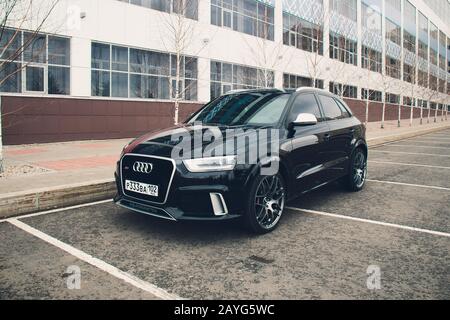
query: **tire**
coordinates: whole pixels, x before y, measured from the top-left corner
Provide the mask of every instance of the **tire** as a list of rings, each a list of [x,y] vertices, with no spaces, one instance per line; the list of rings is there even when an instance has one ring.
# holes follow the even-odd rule
[[[285,207],[286,197],[286,191],[285,182],[280,173],[272,176],[258,176],[253,180],[247,199],[246,208],[244,216],[247,228],[253,233],[262,234],[273,231],[278,225]]]
[[[357,192],[363,189],[366,181],[367,175],[367,159],[366,154],[363,149],[357,148],[353,153],[350,159],[350,163],[349,174],[346,176],[344,181],[348,190],[352,191]]]

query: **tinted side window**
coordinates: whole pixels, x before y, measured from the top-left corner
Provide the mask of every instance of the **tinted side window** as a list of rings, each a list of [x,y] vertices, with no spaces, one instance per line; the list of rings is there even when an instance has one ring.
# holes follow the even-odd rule
[[[343,119],[344,118],[350,118],[351,116],[351,115],[346,106],[343,102],[338,99],[335,99],[335,100],[337,103],[340,109],[341,109]]]
[[[340,108],[332,97],[324,96],[319,94],[319,98],[321,102],[326,120],[332,120],[344,118],[342,112]]]
[[[314,94],[302,94],[297,96],[293,103],[292,109],[289,121],[294,121],[298,115],[298,114],[303,113],[307,113],[314,114],[319,122],[323,120],[317,101]]]

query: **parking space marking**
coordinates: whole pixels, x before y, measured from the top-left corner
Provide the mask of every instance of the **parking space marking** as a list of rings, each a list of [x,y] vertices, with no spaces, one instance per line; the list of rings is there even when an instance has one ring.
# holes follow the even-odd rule
[[[102,200],[94,202],[86,203],[83,204],[66,207],[54,209],[49,210],[30,214],[18,216],[19,217],[14,217],[17,219],[21,219],[38,216],[54,213],[75,209],[91,206],[99,204],[107,203],[112,201],[112,199],[108,199],[106,200]],[[8,218],[4,220],[8,221]]]
[[[431,189],[439,190],[450,191],[450,188],[441,187],[437,186],[423,185],[406,183],[391,181],[378,180],[370,179],[365,180],[369,182],[381,183],[390,184],[407,186],[411,187],[415,187]]]
[[[450,138],[438,138],[423,136],[420,137],[421,140],[432,141],[442,141],[443,143],[450,142]],[[413,140],[413,138],[409,138],[411,139],[406,139],[409,140]]]
[[[438,156],[439,157],[450,157],[450,155],[444,155],[432,153],[422,153],[406,152],[398,151],[380,150],[374,150],[372,149],[368,151],[371,152],[388,153],[402,154],[417,155]]]
[[[427,165],[410,163],[396,162],[384,161],[372,160],[367,161],[370,163],[387,164],[396,165],[407,166],[424,167],[428,168],[445,169],[450,169],[450,167],[440,166]]]
[[[387,144],[383,146],[391,147],[389,146],[396,147],[415,147],[424,148],[441,149],[450,150],[450,147],[441,147],[435,146],[423,145],[405,144]]]
[[[343,215],[313,210],[299,208],[291,207],[285,207],[291,210],[314,214],[331,217],[336,218],[344,219],[361,222],[384,226],[413,231],[434,235],[446,237],[450,238],[450,233],[441,232],[432,230],[413,227],[380,221],[373,220],[354,217]]]
[[[165,290],[134,276],[115,267],[76,248],[44,233],[14,218],[6,220],[10,223],[20,229],[54,246],[87,263],[117,278],[122,280],[131,285],[147,292],[163,300],[168,300],[181,299],[179,296],[169,293]]]
[[[419,143],[436,144],[446,144],[447,142],[438,141],[428,140],[422,140],[418,139],[420,140],[400,140],[388,143],[385,144],[394,144],[398,142],[410,142]]]

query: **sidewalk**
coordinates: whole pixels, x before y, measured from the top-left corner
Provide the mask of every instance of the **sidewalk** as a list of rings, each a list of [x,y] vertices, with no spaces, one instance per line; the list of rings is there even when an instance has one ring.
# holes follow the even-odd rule
[[[85,141],[14,146],[4,146],[5,173],[0,176],[0,218],[24,214],[57,207],[68,206],[111,198],[115,192],[113,177],[116,162],[124,145],[132,139],[119,139],[115,140]],[[414,119],[413,126],[409,127],[409,120],[403,120],[399,129],[396,121],[389,121],[385,123],[385,129],[380,129],[380,122],[370,122],[367,127],[367,139],[370,147],[392,141],[447,128],[450,128],[450,120],[442,122],[439,116],[436,123],[431,117],[429,125],[424,118],[424,125],[419,125],[419,119]]]

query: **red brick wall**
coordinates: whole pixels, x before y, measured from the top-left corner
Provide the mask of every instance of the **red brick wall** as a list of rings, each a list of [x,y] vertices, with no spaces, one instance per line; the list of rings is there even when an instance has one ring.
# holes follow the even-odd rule
[[[52,142],[78,140],[103,139],[135,137],[152,130],[168,127],[173,124],[173,103],[165,102],[131,101],[63,98],[2,96],[2,107],[3,141],[5,145]],[[180,107],[180,119],[184,119],[201,106],[200,104],[182,103]]]
[[[147,132],[172,126],[173,120],[173,102],[131,101],[95,99],[62,98],[7,96],[2,96],[2,107],[3,141],[4,145],[53,142],[79,140],[104,139],[135,137]],[[365,101],[350,99],[345,99],[347,103],[354,113],[361,121],[365,121]],[[369,121],[381,121],[382,104],[377,102],[370,102],[369,109]],[[202,104],[190,103],[181,103],[180,108],[180,119],[184,119],[191,113],[197,110]],[[397,120],[398,106],[388,104],[386,107],[385,120]],[[402,119],[410,119],[410,107],[402,106]],[[414,117],[420,117],[420,109],[416,108],[414,112]]]
[[[356,117],[361,121],[365,121],[365,116],[366,102],[362,100],[348,99],[344,99]],[[382,103],[378,102],[369,102],[369,122],[374,122],[382,120]],[[385,113],[385,119],[386,121],[398,119],[398,105],[386,104]],[[401,106],[401,119],[410,119],[410,107],[406,106]],[[413,115],[414,118],[420,118],[420,108],[414,108]],[[426,111],[424,109],[424,116]]]

